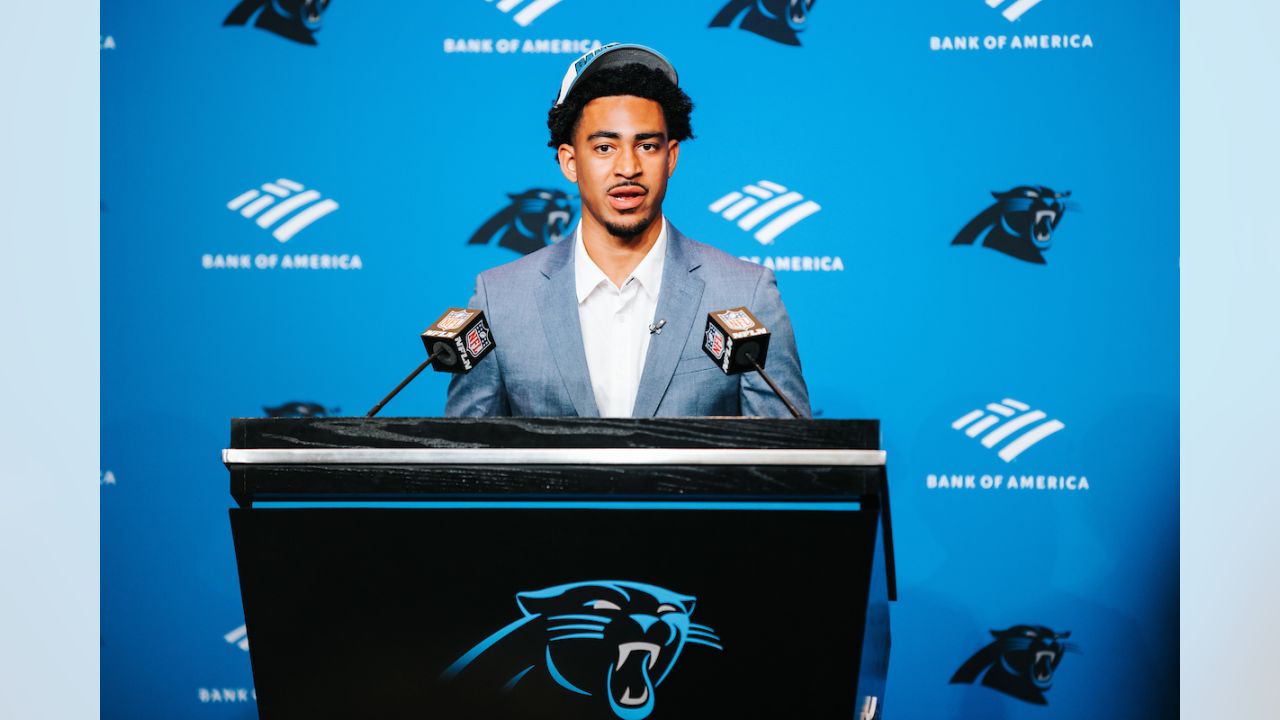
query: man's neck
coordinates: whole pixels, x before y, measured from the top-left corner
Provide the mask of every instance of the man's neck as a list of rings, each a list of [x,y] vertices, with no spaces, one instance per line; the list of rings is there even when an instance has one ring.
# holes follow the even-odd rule
[[[631,237],[617,237],[584,212],[581,224],[582,239],[589,257],[604,273],[617,288],[621,286],[654,246],[663,229],[664,221],[661,212],[641,234]]]

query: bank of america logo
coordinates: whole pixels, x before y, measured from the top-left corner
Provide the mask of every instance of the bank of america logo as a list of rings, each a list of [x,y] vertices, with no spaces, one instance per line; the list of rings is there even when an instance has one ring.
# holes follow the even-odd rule
[[[983,409],[976,409],[954,421],[951,425],[956,431],[962,431],[971,438],[979,438],[982,445],[990,449],[1008,441],[997,453],[1005,462],[1010,462],[1027,450],[1049,436],[1063,429],[1066,425],[1055,419],[1049,419],[1043,411],[1031,409],[1028,405],[1016,400],[1007,398],[998,403],[990,403]]]
[[[504,13],[509,13],[516,11],[512,18],[514,22],[523,27],[527,26],[548,10],[561,2],[560,0],[505,0],[496,0],[497,8]],[[495,0],[487,0],[486,1],[494,4]]]
[[[1015,0],[1011,3],[1009,3],[1001,13],[1005,18],[1011,22],[1018,20],[1022,15],[1041,2],[1041,0]],[[985,0],[986,4],[992,8],[999,8],[1003,5],[1005,5],[1007,0]]]
[[[258,189],[251,189],[237,196],[227,203],[227,208],[255,221],[258,226],[265,229],[277,225],[271,234],[280,242],[286,242],[308,226],[339,208],[338,203],[331,199],[323,199],[318,191],[306,188],[297,182],[281,177],[274,182],[265,183]]]
[[[247,628],[244,624],[223,635],[227,643],[234,645],[247,652],[249,649],[249,641],[247,637]]]
[[[753,237],[763,245],[772,244],[778,236],[802,220],[821,210],[819,203],[804,199],[801,194],[771,181],[762,180],[754,184],[747,185],[740,191],[731,192],[712,203],[708,208],[728,221],[734,221],[744,231],[754,231]]]

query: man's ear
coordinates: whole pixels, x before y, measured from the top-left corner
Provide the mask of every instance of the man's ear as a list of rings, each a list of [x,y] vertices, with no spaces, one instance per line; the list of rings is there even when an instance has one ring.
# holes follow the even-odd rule
[[[569,182],[577,184],[577,173],[575,153],[572,145],[565,143],[560,145],[557,151],[557,157],[562,173]]]
[[[678,161],[680,146],[679,140],[670,140],[668,143],[668,179],[673,175]]]

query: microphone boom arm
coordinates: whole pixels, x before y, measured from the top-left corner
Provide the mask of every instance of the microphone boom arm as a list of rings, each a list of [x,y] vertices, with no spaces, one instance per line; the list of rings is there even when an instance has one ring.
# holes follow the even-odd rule
[[[743,356],[766,382],[771,389],[786,406],[794,418],[801,418],[802,416],[799,411],[770,377],[756,359],[754,354],[748,353]]]
[[[411,382],[434,360],[443,353],[443,347],[440,347],[429,355],[427,359],[422,363],[386,396],[371,409],[366,415],[366,417],[373,417],[392,399],[405,387]]]

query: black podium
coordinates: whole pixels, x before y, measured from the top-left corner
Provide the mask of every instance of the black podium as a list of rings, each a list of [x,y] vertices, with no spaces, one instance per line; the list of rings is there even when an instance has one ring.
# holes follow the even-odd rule
[[[725,419],[576,419],[321,418],[232,420],[231,447],[223,452],[238,507],[230,510],[260,718],[668,719],[673,718],[881,718],[889,653],[888,605],[894,585],[885,465],[876,421]]]

